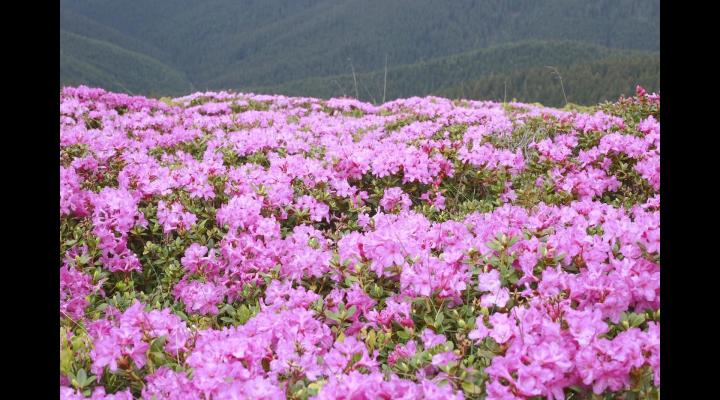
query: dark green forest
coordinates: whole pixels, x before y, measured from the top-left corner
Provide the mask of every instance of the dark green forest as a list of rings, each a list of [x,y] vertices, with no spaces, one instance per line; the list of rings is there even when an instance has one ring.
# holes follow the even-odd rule
[[[654,52],[618,50],[575,42],[526,42],[500,46],[388,69],[386,81],[384,70],[360,74],[347,74],[294,81],[274,86],[253,88],[249,90],[260,93],[278,93],[296,96],[331,97],[348,96],[355,97],[355,80],[359,99],[376,103],[382,101],[384,88],[386,100],[413,96],[436,95],[452,98],[499,100],[512,99],[535,102],[556,106],[564,106],[563,86],[569,101],[578,104],[589,104],[617,98],[620,94],[631,94],[638,83],[651,90],[659,90],[659,56]],[[556,73],[550,67],[554,67],[563,79],[562,87]]]
[[[65,72],[64,83],[69,84],[87,84],[121,92],[154,94],[171,93],[183,93],[191,91],[192,86],[182,75],[182,73],[148,56],[115,45],[105,41],[95,40],[68,32],[61,32],[62,47],[60,54],[60,63],[61,71]]]
[[[440,89],[432,93],[443,97],[492,100],[498,101],[515,99],[519,101],[530,102],[540,99],[542,104],[549,106],[564,106],[566,102],[584,105],[607,101],[616,101],[619,95],[628,96],[634,95],[635,86],[639,84],[651,92],[659,92],[659,57],[655,55],[645,55],[604,59],[592,62],[576,64],[558,70],[560,78],[550,68],[538,67],[524,69],[505,74],[495,74]],[[561,87],[559,78],[564,82]]]
[[[157,96],[186,94],[196,90],[231,90],[327,97],[344,95],[357,97],[352,72],[356,72],[358,98],[375,102],[382,101],[386,60],[387,64],[386,100],[425,94],[484,99],[513,99],[554,104],[564,103],[558,77],[546,66],[554,66],[562,77],[568,101],[584,105],[630,93],[638,82],[656,91],[659,85],[659,0],[493,0],[487,1],[445,0],[157,0],[150,2],[122,0],[61,0],[61,85],[84,83],[118,91]]]

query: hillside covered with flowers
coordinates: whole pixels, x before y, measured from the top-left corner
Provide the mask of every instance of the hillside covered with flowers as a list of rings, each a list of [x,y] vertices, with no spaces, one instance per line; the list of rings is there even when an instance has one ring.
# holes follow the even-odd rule
[[[638,87],[636,96],[582,110],[558,110],[530,104],[449,100],[435,97],[399,99],[378,106],[349,99],[320,99],[217,92],[160,100],[68,86],[60,92],[60,396],[64,399],[464,399],[546,399],[659,398],[660,283],[660,97]]]

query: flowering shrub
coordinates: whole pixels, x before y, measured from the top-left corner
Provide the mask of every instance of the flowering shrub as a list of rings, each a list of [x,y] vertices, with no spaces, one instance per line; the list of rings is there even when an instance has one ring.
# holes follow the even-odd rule
[[[659,398],[660,249],[659,202],[659,96],[639,89],[636,96],[597,106],[590,114],[525,104],[449,100],[432,97],[403,99],[376,106],[349,99],[326,100],[218,92],[197,93],[165,102],[84,87],[66,87],[61,92],[60,143],[61,272],[60,393],[62,399],[241,399],[400,399]]]

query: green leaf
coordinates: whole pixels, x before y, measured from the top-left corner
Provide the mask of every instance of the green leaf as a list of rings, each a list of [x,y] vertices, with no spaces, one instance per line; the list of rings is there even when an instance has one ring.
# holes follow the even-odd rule
[[[645,322],[645,318],[646,319],[644,314],[631,314],[630,317],[630,325],[633,327],[637,327],[641,325]]]
[[[72,350],[66,348],[60,351],[60,368],[61,372],[67,375],[71,374],[71,370],[73,359],[73,354]]]
[[[469,394],[481,394],[482,392],[482,388],[472,383],[467,381],[463,381],[461,384],[463,391]]]
[[[82,338],[82,337],[78,336],[74,336],[70,341],[72,346],[73,351],[78,352],[85,348],[85,343]]]
[[[369,351],[370,349],[371,353],[375,346],[376,342],[376,335],[374,330],[370,330],[366,338],[366,343],[369,347]]]
[[[360,352],[356,352],[358,353],[353,353],[352,357],[350,361],[350,365],[352,365],[356,363],[361,359],[363,354]]]
[[[87,378],[87,375],[85,370],[84,369],[80,369],[77,373],[75,377],[81,387],[82,387],[85,385],[83,384]]]
[[[351,317],[355,314],[356,310],[356,306],[354,305],[348,309],[346,314],[346,318],[350,318]]]
[[[338,321],[338,323],[340,319],[338,314],[328,310],[325,311],[325,316],[330,319],[334,321]]]
[[[476,352],[478,355],[484,358],[489,360],[495,357],[495,354],[487,350],[481,349],[477,349]]]
[[[80,389],[81,389],[89,385],[93,382],[94,382],[96,378],[97,377],[93,376],[88,377],[86,372],[84,369],[80,369],[76,375],[72,380],[76,387]]]
[[[180,310],[176,310],[175,313],[176,314],[183,320],[186,322],[190,321],[189,320],[188,316],[182,311]]]
[[[150,359],[154,361],[154,362],[158,364],[162,364],[165,360],[165,354],[162,352],[156,351],[154,351],[150,353]]]
[[[153,340],[150,347],[150,351],[153,352],[162,352],[167,339],[166,336],[162,336]]]
[[[502,251],[503,247],[499,242],[495,241],[491,241],[487,243],[486,244],[487,247],[496,251]]]
[[[236,310],[235,315],[239,323],[240,324],[244,324],[248,320],[251,318],[252,314],[247,305],[243,304],[240,308]]]
[[[434,324],[434,322],[431,316],[430,315],[426,315],[424,318],[425,323],[429,326],[433,326]]]
[[[444,315],[441,311],[440,313],[438,313],[435,319],[435,323],[434,325],[435,327],[439,327],[442,326],[442,322],[444,321]]]
[[[235,310],[231,304],[226,304],[220,311],[220,313],[226,313],[229,315],[234,316],[235,314]]]

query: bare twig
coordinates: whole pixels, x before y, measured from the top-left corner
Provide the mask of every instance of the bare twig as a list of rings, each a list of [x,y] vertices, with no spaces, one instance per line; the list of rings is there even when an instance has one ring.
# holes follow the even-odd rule
[[[506,104],[507,92],[507,78],[504,82],[504,94],[503,103]]]
[[[374,97],[363,83],[362,86],[368,95],[370,99],[372,99],[373,104],[377,104],[376,99]]]
[[[564,97],[566,107],[568,103],[568,102],[564,88],[562,78],[559,72],[556,67],[550,66],[546,66],[546,68],[548,68],[552,70],[557,76],[559,79],[561,87],[562,92]]]
[[[355,94],[355,98],[358,99],[359,99],[358,87],[357,82],[354,66],[350,57],[348,57],[348,59],[350,63],[351,68],[354,82]]]
[[[81,325],[66,313],[62,310],[60,310],[61,313],[72,322],[77,326],[80,328],[89,336],[89,332]]]
[[[385,61],[384,76],[383,92],[383,96],[382,103],[384,104],[386,100],[386,92],[387,72],[387,68],[388,54],[386,53]]]
[[[343,89],[337,80],[333,79],[332,82],[336,84],[340,90],[340,93],[341,91],[343,97],[347,97],[345,90]]]

